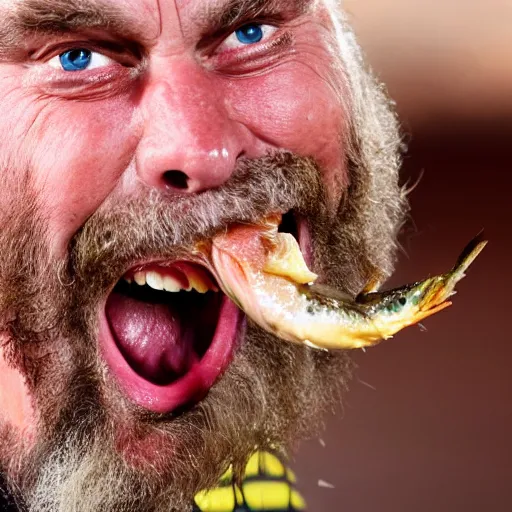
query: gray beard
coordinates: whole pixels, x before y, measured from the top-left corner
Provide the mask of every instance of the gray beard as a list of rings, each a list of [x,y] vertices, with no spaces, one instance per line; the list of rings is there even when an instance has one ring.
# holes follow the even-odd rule
[[[2,233],[0,244],[6,256],[0,270],[0,282],[5,284],[0,304],[3,315],[2,329],[10,334],[10,343],[6,348],[10,361],[24,373],[33,393],[40,414],[39,441],[28,455],[0,443],[0,465],[31,511],[190,511],[195,492],[215,485],[222,472],[232,463],[238,473],[256,446],[286,455],[302,439],[319,429],[323,411],[336,407],[350,375],[350,362],[346,352],[326,353],[283,342],[251,325],[227,372],[200,403],[178,415],[157,415],[138,409],[124,399],[96,352],[97,304],[130,262],[156,256],[162,259],[173,259],[198,242],[236,221],[255,222],[267,213],[292,209],[308,221],[315,245],[315,269],[326,282],[348,293],[356,293],[376,269],[374,262],[388,260],[396,234],[390,231],[389,205],[369,223],[360,206],[361,195],[347,196],[337,216],[328,212],[319,170],[311,160],[281,153],[244,163],[224,188],[182,200],[169,199],[150,192],[128,203],[108,203],[93,215],[71,242],[68,261],[54,261],[50,254],[35,194],[18,203],[28,206],[11,219],[9,233]],[[380,245],[371,248],[367,241],[379,222],[388,229],[389,239],[382,245],[383,229],[377,229]],[[395,183],[389,183],[389,191],[394,190],[396,209],[400,206],[400,193]],[[156,446],[160,449],[148,455],[145,448]]]
[[[154,422],[141,418],[130,428],[132,439],[126,439],[125,452],[121,455],[116,447],[119,428],[114,417],[100,419],[98,412],[89,414],[82,425],[76,424],[61,437],[40,448],[40,455],[33,458],[35,482],[26,488],[25,498],[29,511],[92,511],[191,511],[194,495],[198,490],[213,487],[231,462],[235,465],[235,474],[240,474],[243,464],[256,447],[276,452],[285,457],[298,441],[320,429],[320,411],[339,403],[341,389],[346,385],[351,365],[345,354],[328,355],[289,345],[283,348],[282,342],[265,333],[250,329],[243,345],[227,373],[212,389],[207,397],[192,410],[173,420]],[[134,449],[145,436],[177,446],[171,462],[164,460],[138,461],[140,467],[126,465],[128,446],[132,441]],[[256,366],[263,359],[265,367]],[[279,378],[279,372],[288,374]]]

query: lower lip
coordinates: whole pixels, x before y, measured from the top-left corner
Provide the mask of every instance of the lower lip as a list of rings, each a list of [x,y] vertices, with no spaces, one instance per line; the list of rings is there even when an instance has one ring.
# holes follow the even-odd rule
[[[245,324],[245,315],[224,295],[219,314],[219,320],[210,346],[200,361],[191,368],[186,374],[170,384],[162,386],[156,385],[139,376],[129,365],[119,350],[117,346],[109,326],[104,309],[101,315],[99,329],[100,350],[110,370],[114,375],[120,386],[129,399],[139,406],[156,413],[168,413],[190,404],[196,403],[202,399],[220,376],[224,373],[232,359],[236,347],[242,337]]]

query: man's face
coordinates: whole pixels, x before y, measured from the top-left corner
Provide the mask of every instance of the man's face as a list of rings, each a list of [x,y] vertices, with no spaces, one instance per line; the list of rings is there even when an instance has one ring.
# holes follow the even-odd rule
[[[343,383],[348,365],[344,355],[329,355],[285,344],[247,324],[241,312],[221,293],[186,291],[192,281],[215,288],[207,264],[196,259],[194,245],[236,221],[254,221],[268,213],[286,213],[284,227],[298,237],[305,256],[317,272],[342,285],[345,276],[335,270],[339,247],[331,247],[330,239],[343,228],[336,213],[348,183],[344,145],[347,122],[341,99],[345,95],[330,18],[321,1],[283,0],[5,0],[0,2],[0,111],[0,167],[4,180],[0,195],[1,307],[0,401],[0,468],[21,488],[33,507],[74,499],[69,487],[91,489],[92,482],[112,488],[89,504],[91,508],[133,506],[135,511],[143,495],[148,510],[156,510],[164,499],[185,508],[198,488],[213,484],[229,463],[241,464],[255,446],[283,449],[302,434]],[[133,494],[123,492],[131,481]]]

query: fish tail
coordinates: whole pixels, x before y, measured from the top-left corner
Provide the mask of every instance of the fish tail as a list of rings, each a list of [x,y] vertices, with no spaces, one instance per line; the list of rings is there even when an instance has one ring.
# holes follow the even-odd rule
[[[458,259],[452,270],[443,275],[428,279],[430,282],[420,306],[421,310],[427,310],[442,303],[455,293],[454,289],[456,285],[465,275],[466,271],[487,244],[487,240],[483,239],[483,230],[478,235],[469,242],[460,254]]]
[[[466,246],[461,253],[454,267],[449,273],[450,277],[459,280],[463,277],[465,272],[480,253],[489,241],[484,239],[483,229],[479,234],[472,239]]]

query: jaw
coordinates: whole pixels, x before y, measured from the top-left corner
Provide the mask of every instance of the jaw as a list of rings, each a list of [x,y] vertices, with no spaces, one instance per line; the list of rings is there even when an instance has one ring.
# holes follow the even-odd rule
[[[5,349],[3,347],[3,341],[0,337],[0,425],[4,422],[10,425],[23,433],[23,437],[27,440],[32,439],[36,417],[30,393],[24,377],[19,371],[11,366],[6,359]]]
[[[39,417],[34,402],[33,394],[26,382],[24,375],[9,362],[6,352],[6,348],[8,341],[0,334],[0,468],[13,476],[18,470],[20,461],[29,453],[36,443],[38,434],[37,427]]]

